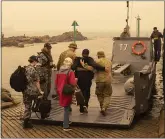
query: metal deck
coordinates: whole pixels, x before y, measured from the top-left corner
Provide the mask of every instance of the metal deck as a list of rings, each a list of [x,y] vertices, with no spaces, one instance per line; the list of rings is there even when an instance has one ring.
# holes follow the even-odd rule
[[[79,106],[76,106],[76,104],[72,104],[71,107],[72,107],[72,111],[70,114],[70,120],[72,121],[72,125],[79,125],[98,126],[110,126],[108,127],[115,126],[130,127],[131,124],[133,120],[135,113],[134,109],[135,103],[133,96],[129,96],[125,95],[122,88],[122,84],[114,84],[113,87],[113,94],[111,98],[111,102],[109,107],[107,110],[107,115],[103,116],[100,112],[99,104],[97,98],[93,93],[95,92],[91,90],[92,94],[90,100],[88,111],[88,113],[86,114],[81,115],[79,111]],[[63,118],[63,107],[59,106],[59,104],[58,100],[54,100],[50,98],[52,101],[52,109],[49,117],[43,120],[39,120],[40,114],[38,113],[37,112],[38,118],[35,113],[32,113],[32,118],[33,123],[42,124],[40,123],[49,124],[61,124],[62,126]],[[94,82],[92,86],[95,86]],[[117,92],[119,93],[115,93],[115,92]]]

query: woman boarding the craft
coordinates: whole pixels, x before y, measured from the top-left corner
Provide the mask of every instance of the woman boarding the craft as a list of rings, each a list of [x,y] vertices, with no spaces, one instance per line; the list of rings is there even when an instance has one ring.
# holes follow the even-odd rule
[[[68,58],[65,59],[62,66],[61,66],[59,71],[56,77],[56,81],[55,81],[57,92],[59,96],[59,103],[63,108],[64,106],[64,114],[63,129],[64,131],[68,131],[72,129],[69,128],[69,111],[70,105],[72,101],[72,93],[74,93],[74,91],[71,93],[66,95],[64,92],[68,92],[68,90],[74,90],[74,88],[76,85],[77,84],[76,81],[74,72],[71,70],[71,66],[73,63],[72,59],[68,57]],[[67,88],[69,87],[65,85],[71,85],[71,89]]]

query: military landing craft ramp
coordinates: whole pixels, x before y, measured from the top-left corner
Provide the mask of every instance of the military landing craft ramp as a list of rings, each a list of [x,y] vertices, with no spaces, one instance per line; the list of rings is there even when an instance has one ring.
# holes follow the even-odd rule
[[[76,125],[101,126],[118,126],[129,127],[131,124],[133,120],[135,112],[133,108],[135,105],[134,100],[132,96],[112,96],[111,99],[111,103],[108,109],[107,110],[107,115],[105,116],[103,116],[100,112],[99,104],[95,95],[93,93],[90,100],[89,110],[88,108],[88,113],[84,113],[82,116],[79,111],[79,106],[75,105],[77,104],[72,104],[71,107],[72,107],[72,111],[70,114],[70,120],[72,121],[72,125]],[[40,120],[38,117],[41,115],[38,113],[37,112],[38,118],[35,113],[32,113],[32,119],[34,123],[54,124],[61,124],[62,126],[63,118],[63,108],[59,106],[58,98],[57,100],[53,100],[52,98],[52,109],[50,115],[50,117],[43,120]],[[121,86],[120,86],[113,87],[117,89],[119,89]],[[121,90],[119,91],[123,91],[125,90]],[[116,91],[115,89],[113,90]]]

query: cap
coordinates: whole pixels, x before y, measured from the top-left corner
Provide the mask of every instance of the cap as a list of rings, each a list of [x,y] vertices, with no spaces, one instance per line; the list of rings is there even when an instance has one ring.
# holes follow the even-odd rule
[[[72,43],[67,47],[77,49],[77,44],[76,43]]]
[[[88,49],[84,49],[82,52],[82,55],[89,55],[89,50]]]
[[[65,66],[71,66],[73,63],[72,59],[69,57],[65,58],[65,59],[63,63]]]
[[[105,58],[105,55],[103,51],[98,51],[97,54],[97,56],[104,56]]]
[[[45,43],[44,46],[45,47],[49,49],[53,48],[52,47],[50,43]]]
[[[33,55],[31,56],[30,56],[28,61],[34,61],[38,62],[38,60],[37,56]]]

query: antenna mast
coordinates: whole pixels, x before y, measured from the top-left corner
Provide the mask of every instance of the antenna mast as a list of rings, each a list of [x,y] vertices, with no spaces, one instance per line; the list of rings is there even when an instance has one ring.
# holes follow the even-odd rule
[[[137,37],[140,37],[140,21],[141,19],[139,15],[136,17],[137,21]]]

